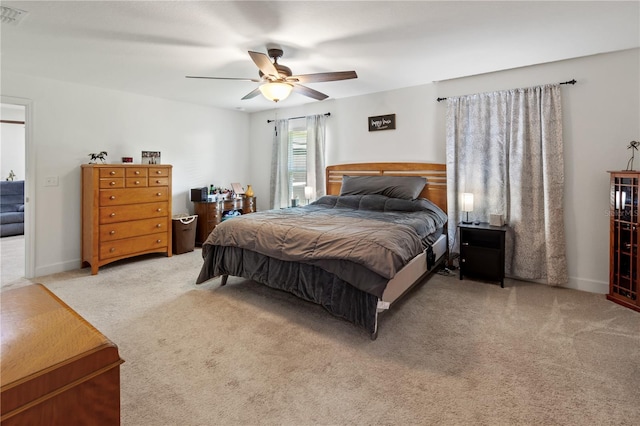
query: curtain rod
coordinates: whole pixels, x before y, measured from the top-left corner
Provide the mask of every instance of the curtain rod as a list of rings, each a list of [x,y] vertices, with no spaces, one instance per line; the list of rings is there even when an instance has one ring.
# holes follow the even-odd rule
[[[568,84],[575,85],[577,82],[577,80],[573,79],[572,80],[564,82],[559,83],[560,85],[564,85]],[[441,97],[437,98],[437,102],[440,102],[449,98],[444,97],[442,98],[439,98]]]
[[[296,117],[292,117],[285,119],[288,120],[304,118],[309,117],[307,116],[300,116]],[[331,114],[332,113],[328,112],[323,115],[325,116],[330,116]],[[277,120],[267,120],[267,123],[270,123],[275,121]]]

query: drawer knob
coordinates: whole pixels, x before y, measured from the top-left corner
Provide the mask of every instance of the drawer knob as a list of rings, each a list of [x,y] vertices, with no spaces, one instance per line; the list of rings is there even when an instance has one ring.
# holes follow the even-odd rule
[[[139,175],[140,173],[140,171],[136,170],[134,173],[134,174]]]
[[[467,246],[470,244],[467,242],[463,242],[462,244],[463,246]]]
[[[110,175],[114,175],[117,173],[114,171],[110,171]]]
[[[111,200],[115,200],[116,198],[116,196],[114,195],[112,195],[108,198]]]
[[[159,184],[162,182],[160,180],[156,180],[156,183]]]
[[[160,192],[159,192],[155,195],[160,196],[163,194]]]
[[[461,259],[461,262],[464,263],[466,262],[466,259]]]
[[[115,230],[111,230],[109,233],[111,235],[113,235],[117,232]]]
[[[115,252],[116,249],[112,247],[112,249],[111,247],[109,251],[111,252]]]
[[[156,241],[157,243],[161,243],[163,241],[161,239],[157,239]]]
[[[112,181],[110,183],[111,187],[112,186],[116,185],[116,182]]]
[[[158,175],[162,174],[162,171],[161,170],[157,170],[156,173],[156,174],[160,174]]]
[[[163,209],[159,208],[158,207],[157,212],[161,212],[162,210]]]
[[[135,181],[135,185],[139,185],[140,183],[140,181]]]
[[[116,214],[115,213],[111,213],[110,216],[111,217],[115,217]]]
[[[159,222],[156,226],[157,228],[161,228],[162,226]]]

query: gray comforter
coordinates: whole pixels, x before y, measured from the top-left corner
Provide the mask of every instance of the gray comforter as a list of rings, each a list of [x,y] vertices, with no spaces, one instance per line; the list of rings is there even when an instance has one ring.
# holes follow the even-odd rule
[[[446,214],[432,203],[426,200],[402,200],[379,195],[352,195],[348,196],[326,196],[306,207],[265,211],[226,220],[215,228],[203,245],[203,258],[209,258],[208,253],[215,247],[235,247],[283,261],[303,263],[316,266],[333,274],[363,291],[380,297],[387,282],[414,257],[422,252],[439,234],[447,218]],[[208,268],[206,261],[197,282],[202,282],[215,276],[215,267]]]

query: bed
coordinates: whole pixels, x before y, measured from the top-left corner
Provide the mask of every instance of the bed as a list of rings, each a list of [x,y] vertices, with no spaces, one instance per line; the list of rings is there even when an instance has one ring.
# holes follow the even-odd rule
[[[270,210],[237,217],[223,222],[214,229],[202,246],[203,265],[195,283],[199,284],[221,276],[221,285],[225,285],[229,276],[243,277],[293,294],[302,299],[319,304],[331,313],[365,329],[373,339],[377,339],[379,315],[389,309],[413,287],[439,268],[447,258],[446,187],[446,170],[444,164],[424,163],[361,163],[328,166],[326,170],[326,195],[303,207]]]

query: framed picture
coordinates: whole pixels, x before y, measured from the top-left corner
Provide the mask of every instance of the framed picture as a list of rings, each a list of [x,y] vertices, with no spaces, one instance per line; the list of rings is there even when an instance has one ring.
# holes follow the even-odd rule
[[[396,127],[396,114],[387,114],[389,115],[376,116],[368,117],[368,128],[370,132],[375,131],[395,129]]]
[[[161,164],[161,152],[157,151],[142,151],[142,159],[141,164]]]
[[[231,183],[232,188],[233,192],[237,195],[241,195],[245,193],[244,189],[243,188],[240,183]]]

